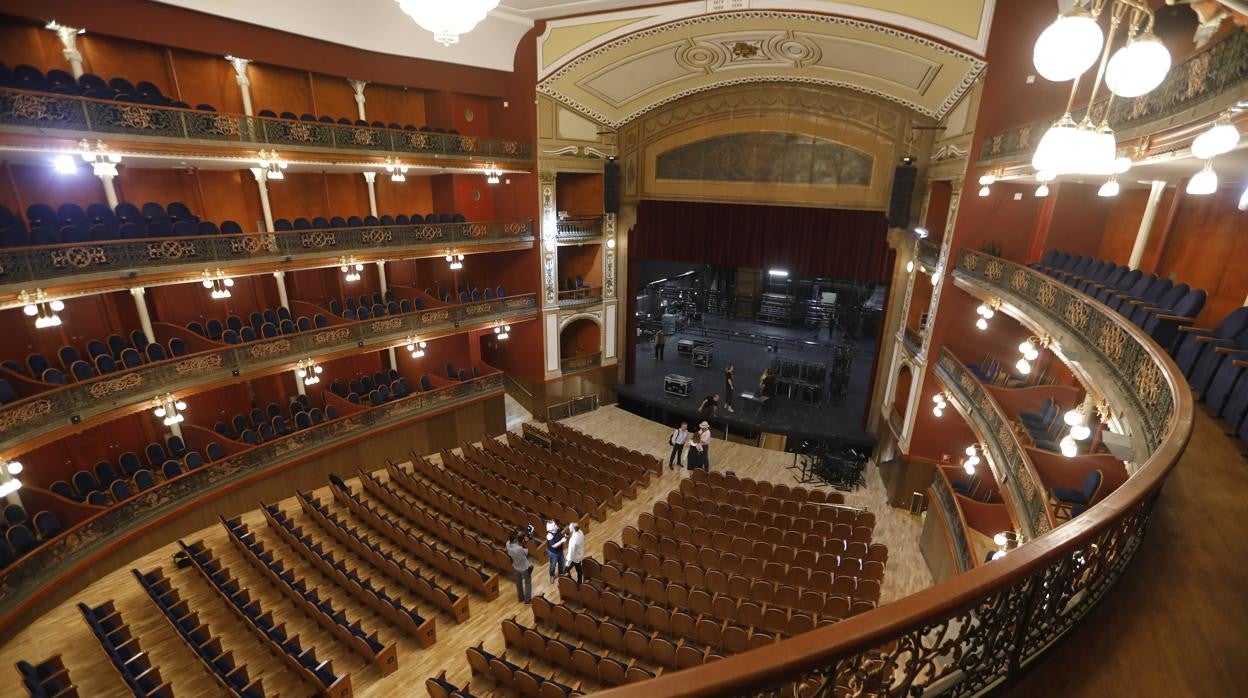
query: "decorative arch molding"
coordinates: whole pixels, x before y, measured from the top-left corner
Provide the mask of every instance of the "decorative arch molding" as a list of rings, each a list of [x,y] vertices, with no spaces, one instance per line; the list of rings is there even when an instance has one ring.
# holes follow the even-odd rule
[[[890,26],[843,16],[801,11],[753,10],[675,18],[652,26],[620,20],[586,25],[579,53],[544,77],[537,90],[614,129],[665,104],[696,94],[734,85],[783,82],[845,88],[889,100],[915,113],[939,120],[953,108],[986,67],[984,60],[936,41]]]
[[[600,331],[603,329],[603,319],[600,311],[591,313],[587,312],[577,313],[559,317],[558,329],[560,336],[569,325],[578,320],[590,320],[598,326]]]
[[[624,201],[634,201],[641,198],[760,203],[880,210],[887,208],[894,165],[903,153],[924,159],[921,143],[911,140],[913,125],[929,125],[933,122],[887,101],[842,88],[797,85],[771,84],[729,87],[682,99],[626,123],[618,135]],[[660,159],[705,142],[752,142],[769,138],[764,134],[776,134],[800,164],[777,165],[775,161],[750,154],[763,177],[717,174],[701,180],[695,172],[673,177],[660,166]],[[707,148],[704,155],[712,160],[701,169],[714,173],[731,166],[730,148]],[[806,170],[809,181],[799,181],[784,169]],[[855,153],[856,165],[837,157],[836,151]],[[813,174],[818,170],[838,171],[840,175]],[[751,147],[771,152],[763,143]]]

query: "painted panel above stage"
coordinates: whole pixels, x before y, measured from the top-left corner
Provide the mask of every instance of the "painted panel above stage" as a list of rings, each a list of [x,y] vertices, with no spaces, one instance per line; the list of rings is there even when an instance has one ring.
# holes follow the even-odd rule
[[[621,185],[624,202],[630,203],[642,198],[761,203],[848,209],[885,210],[888,205],[894,165],[906,154],[925,162],[927,139],[909,140],[915,126],[930,125],[930,121],[886,100],[834,87],[773,85],[742,85],[690,96],[647,113],[623,126],[617,138],[622,170]]]
[[[838,143],[802,134],[770,132],[746,132],[707,138],[658,154],[656,161],[656,180],[716,181],[786,184],[870,186],[873,156]]]

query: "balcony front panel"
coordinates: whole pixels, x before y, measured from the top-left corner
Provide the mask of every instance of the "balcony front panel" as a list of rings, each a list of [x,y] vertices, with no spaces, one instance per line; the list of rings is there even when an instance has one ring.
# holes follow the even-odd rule
[[[414,394],[356,414],[332,420],[314,428],[302,430],[188,472],[112,506],[39,547],[0,575],[0,616],[8,616],[23,602],[68,572],[76,565],[128,534],[136,532],[165,512],[176,510],[198,498],[223,489],[232,483],[278,467],[370,432],[381,432],[410,418],[503,393],[503,377],[500,372],[432,391]]]
[[[958,506],[956,496],[948,479],[940,467],[936,467],[933,477],[933,481],[928,491],[930,495],[928,512],[939,516],[948,535],[955,563],[960,574],[975,568],[975,561],[963,514]]]
[[[998,479],[1008,492],[1007,503],[1014,511],[1013,517],[1026,537],[1031,540],[1053,528],[1055,521],[1048,505],[1046,489],[1021,445],[1013,426],[994,398],[985,390],[981,382],[947,348],[942,351],[936,364],[937,374],[941,381],[957,398],[956,405],[967,410],[967,415],[986,446],[997,469]]]
[[[220,113],[0,88],[0,126],[9,131],[70,138],[115,136],[119,135],[157,141],[240,147],[254,149],[279,147],[318,151],[332,150],[377,156],[406,155],[433,160],[448,159],[514,162],[527,162],[532,160],[532,144],[511,140],[422,131],[382,128]]]
[[[561,372],[565,374],[573,373],[600,367],[602,356],[601,352],[595,352],[597,353],[563,359],[560,362]]]
[[[114,373],[40,393],[0,408],[0,452],[12,452],[20,446],[29,447],[34,440],[63,430],[83,428],[81,423],[120,409],[136,406],[160,393],[185,391],[198,386],[283,370],[303,358],[376,350],[401,343],[414,334],[427,337],[459,331],[489,327],[496,321],[536,318],[537,299],[534,293],[486,301],[431,309],[338,325],[241,344],[143,365],[129,371]]]
[[[406,256],[436,255],[451,247],[461,251],[481,246],[532,245],[534,240],[532,220],[486,222],[379,226],[243,234],[100,241],[55,246],[0,248],[0,289],[16,290],[36,285],[46,288],[66,284],[100,281],[108,279],[134,281],[144,274],[198,272],[207,268],[228,270],[232,266],[295,264],[345,255],[379,255],[394,259]]]
[[[556,240],[563,242],[599,238],[602,234],[603,218],[599,216],[579,216],[559,219],[556,224]]]

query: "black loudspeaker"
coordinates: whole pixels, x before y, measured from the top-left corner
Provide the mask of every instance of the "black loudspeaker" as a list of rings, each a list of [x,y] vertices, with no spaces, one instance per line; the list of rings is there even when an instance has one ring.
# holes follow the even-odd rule
[[[620,166],[615,157],[607,158],[604,167],[603,195],[604,199],[603,205],[604,212],[614,214],[619,213],[620,195],[619,187],[620,173]]]
[[[903,163],[895,168],[888,215],[890,227],[903,228],[908,228],[910,223],[910,212],[917,174],[917,168],[907,163]]]

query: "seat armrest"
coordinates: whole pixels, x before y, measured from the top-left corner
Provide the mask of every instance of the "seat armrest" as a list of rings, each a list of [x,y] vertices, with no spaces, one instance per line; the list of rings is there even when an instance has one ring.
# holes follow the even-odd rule
[[[1204,328],[1192,326],[1179,327],[1179,331],[1184,332],[1197,333],[1208,334],[1214,331],[1212,328]]]
[[[1163,314],[1155,316],[1161,320],[1170,321],[1180,323],[1194,323],[1196,319],[1195,317],[1168,315]]]

